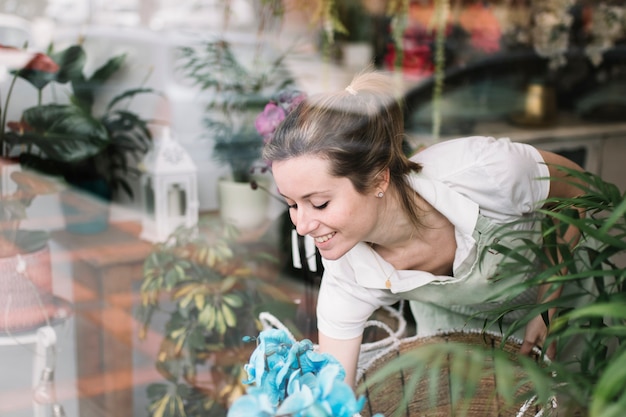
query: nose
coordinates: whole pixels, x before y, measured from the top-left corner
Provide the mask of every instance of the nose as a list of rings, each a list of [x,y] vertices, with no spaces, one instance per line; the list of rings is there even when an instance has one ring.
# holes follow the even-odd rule
[[[291,213],[291,218],[296,228],[297,233],[302,236],[304,236],[310,233],[316,229],[318,223],[311,214],[310,212],[303,208],[298,208],[295,213]]]

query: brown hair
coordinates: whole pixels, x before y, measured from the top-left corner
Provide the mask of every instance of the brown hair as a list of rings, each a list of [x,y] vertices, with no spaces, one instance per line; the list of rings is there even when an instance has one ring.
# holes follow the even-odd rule
[[[378,183],[378,175],[388,168],[390,173],[390,186],[397,190],[406,214],[416,226],[420,225],[419,214],[415,206],[413,196],[415,192],[408,182],[407,175],[412,171],[419,172],[422,166],[408,159],[403,150],[404,126],[402,101],[394,93],[393,79],[384,73],[372,71],[358,74],[346,89],[332,93],[324,93],[309,97],[288,115],[275,132],[272,140],[264,147],[263,158],[270,163],[305,155],[311,155],[327,159],[330,163],[331,175],[348,178],[358,192],[364,194],[373,190]]]

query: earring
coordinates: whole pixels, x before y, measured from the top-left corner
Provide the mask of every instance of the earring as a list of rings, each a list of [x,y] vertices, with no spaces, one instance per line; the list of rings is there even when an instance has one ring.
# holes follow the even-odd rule
[[[380,191],[376,196],[379,198],[382,198],[384,196],[384,192]]]

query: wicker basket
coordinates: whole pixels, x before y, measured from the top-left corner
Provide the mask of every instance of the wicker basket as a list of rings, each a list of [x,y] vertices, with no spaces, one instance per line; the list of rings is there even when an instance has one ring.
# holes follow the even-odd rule
[[[411,417],[448,417],[456,415],[451,399],[449,380],[449,369],[442,365],[438,381],[436,403],[432,401],[429,392],[428,382],[421,381],[408,402],[405,410],[396,410],[402,402],[404,389],[411,377],[411,369],[405,369],[388,378],[382,383],[368,388],[365,393],[367,401],[361,413],[361,417],[370,417],[377,413],[381,413],[386,417],[398,416]],[[519,341],[510,338],[504,346],[501,346],[501,338],[495,334],[475,332],[454,332],[423,338],[412,337],[401,339],[397,348],[384,351],[366,365],[357,376],[357,387],[389,361],[404,353],[428,344],[454,342],[491,349],[502,349],[514,356],[519,348]],[[473,398],[468,406],[465,416],[470,417],[532,417],[545,416],[544,410],[528,403],[505,407],[504,401],[497,398],[495,394],[495,379],[492,374],[482,378]],[[537,357],[540,352],[534,351]]]

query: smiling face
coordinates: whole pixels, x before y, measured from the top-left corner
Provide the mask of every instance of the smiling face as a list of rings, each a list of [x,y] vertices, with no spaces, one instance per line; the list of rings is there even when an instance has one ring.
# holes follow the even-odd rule
[[[373,230],[378,218],[379,199],[375,198],[375,191],[365,194],[357,192],[349,178],[330,176],[329,171],[329,162],[322,158],[311,156],[300,156],[294,158],[273,162],[272,169],[274,178],[280,192],[286,198],[291,219],[300,235],[309,235],[314,238],[317,247],[324,258],[334,260],[341,257],[361,241],[366,241]]]

